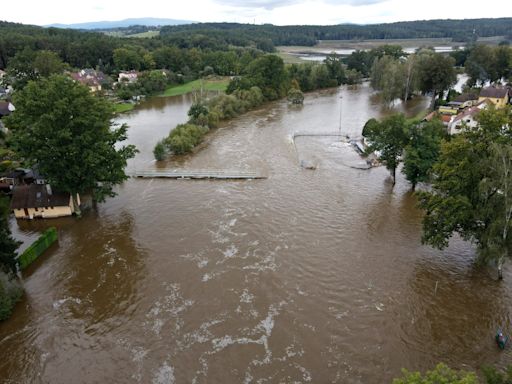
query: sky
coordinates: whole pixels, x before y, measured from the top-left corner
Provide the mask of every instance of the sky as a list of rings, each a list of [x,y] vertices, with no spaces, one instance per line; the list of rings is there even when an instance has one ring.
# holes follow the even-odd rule
[[[345,23],[368,24],[411,20],[479,18],[496,17],[512,17],[512,2],[508,0],[493,0],[488,7],[485,2],[472,0],[461,1],[443,0],[267,0],[188,0],[184,1],[156,0],[133,1],[129,0],[89,0],[80,2],[71,0],[14,0],[1,7],[0,20],[29,24],[44,25],[56,23],[70,24],[74,23],[146,17],[168,18],[204,22],[231,22],[284,25],[327,25]]]

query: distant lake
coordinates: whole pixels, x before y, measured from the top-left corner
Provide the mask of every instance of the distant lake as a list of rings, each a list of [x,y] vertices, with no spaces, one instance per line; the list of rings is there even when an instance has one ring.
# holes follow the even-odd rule
[[[347,56],[351,54],[357,50],[355,49],[335,49],[337,50],[321,51],[309,52],[290,53],[293,55],[298,57],[303,60],[308,61],[321,62],[325,60],[327,56],[333,52],[339,55],[343,56]],[[435,52],[440,53],[448,53],[454,51],[454,48],[451,46],[435,46],[434,48]],[[413,53],[420,48],[418,47],[410,47],[406,48],[403,48],[403,51],[409,54]]]

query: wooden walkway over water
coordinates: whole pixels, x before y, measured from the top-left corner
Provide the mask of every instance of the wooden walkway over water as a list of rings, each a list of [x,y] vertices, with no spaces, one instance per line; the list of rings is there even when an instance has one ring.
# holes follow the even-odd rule
[[[165,169],[163,170],[139,170],[129,173],[130,177],[141,178],[157,178],[180,179],[206,179],[229,180],[240,180],[261,179],[265,179],[268,177],[258,172],[250,171],[220,170],[175,170],[177,169],[171,170]]]

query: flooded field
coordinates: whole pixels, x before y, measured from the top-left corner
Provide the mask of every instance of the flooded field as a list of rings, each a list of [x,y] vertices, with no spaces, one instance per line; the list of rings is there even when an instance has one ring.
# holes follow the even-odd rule
[[[301,108],[277,101],[232,121],[208,135],[206,143],[193,155],[156,165],[151,152],[155,143],[177,124],[184,121],[192,99],[185,97],[150,99],[120,121],[130,124],[129,139],[141,151],[129,164],[129,170],[158,168],[255,170],[266,173],[269,179],[248,181],[130,180],[118,189],[119,195],[85,214],[84,218],[12,223],[17,237],[30,240],[50,224],[59,228],[59,242],[23,276],[26,294],[10,320],[0,324],[0,382],[8,383],[388,383],[404,368],[425,370],[442,361],[456,368],[476,369],[486,362],[502,366],[512,362],[510,351],[498,352],[492,339],[497,326],[509,327],[512,299],[512,273],[506,268],[503,282],[496,281],[492,270],[474,268],[472,246],[455,238],[443,253],[421,245],[421,215],[402,175],[392,190],[385,167],[361,170],[351,166],[361,160],[351,147],[331,137],[300,137],[293,141],[293,132],[337,132],[340,128],[343,135],[358,137],[366,120],[391,112],[383,110],[367,86],[308,94]],[[397,105],[395,109],[414,115],[424,108],[429,100],[417,99],[407,106]],[[300,161],[314,162],[316,171],[300,169]]]

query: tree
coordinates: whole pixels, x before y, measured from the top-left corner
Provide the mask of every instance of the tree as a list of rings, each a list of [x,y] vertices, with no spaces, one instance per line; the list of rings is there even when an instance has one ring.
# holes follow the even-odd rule
[[[330,78],[336,80],[337,85],[341,85],[346,79],[345,74],[341,60],[336,53],[332,53],[328,55],[324,61],[325,64],[329,73]]]
[[[113,51],[113,59],[115,67],[119,70],[139,70],[143,63],[143,59],[134,49],[130,48],[118,48]]]
[[[160,140],[155,146],[153,150],[153,152],[154,156],[157,161],[161,161],[164,160],[167,154],[167,151],[164,140]]]
[[[25,88],[14,95],[16,111],[6,119],[6,124],[12,131],[12,142],[15,149],[27,162],[38,165],[41,172],[55,188],[69,193],[75,198],[77,193],[91,193],[96,201],[102,201],[108,196],[114,196],[113,187],[127,179],[124,170],[128,159],[134,157],[136,150],[133,145],[119,146],[118,143],[126,139],[127,125],[116,128],[112,127],[113,106],[103,98],[91,94],[88,89],[65,76],[54,75],[49,78],[29,83]]]
[[[286,95],[288,81],[283,60],[278,56],[270,54],[258,58],[252,62],[247,69],[247,76],[250,82],[251,86],[256,86],[260,88],[266,100],[275,100]]]
[[[65,67],[66,67],[59,56],[55,52],[44,50],[37,52],[34,59],[33,66],[34,70],[38,75],[43,77],[47,77],[53,74],[57,74],[62,73]]]
[[[496,71],[496,57],[494,49],[490,46],[478,44],[472,49],[465,63],[465,71],[469,77],[468,84],[471,86],[478,85],[479,83],[483,85],[486,81],[493,81],[497,80],[498,75]]]
[[[8,69],[8,74],[14,78],[14,86],[18,89],[22,88],[31,80],[36,80],[42,77],[47,77],[53,74],[62,73],[66,66],[55,52],[49,51],[48,50],[34,51],[26,47],[23,51],[17,53],[16,55],[10,63]]]
[[[410,372],[404,369],[402,378],[397,378],[393,380],[393,384],[478,384],[478,378],[474,372],[457,371],[453,370],[444,364],[440,363],[432,370],[423,375],[419,372]]]
[[[408,124],[403,114],[396,114],[388,117],[379,122],[374,119],[369,120],[366,124],[363,130],[363,135],[369,141],[368,152],[378,151],[379,155],[379,160],[385,163],[387,168],[391,173],[394,186],[396,182],[396,170],[401,160],[400,159],[404,149],[408,143],[409,138],[408,133]]]
[[[410,138],[409,143],[405,148],[404,165],[402,171],[405,175],[407,180],[412,183],[412,190],[414,191],[417,183],[428,181],[433,164],[437,161],[439,154],[442,139],[446,135],[444,126],[441,121],[436,119],[429,122],[413,125],[410,130]]]
[[[404,78],[400,62],[396,59],[390,56],[383,56],[380,58],[375,60],[372,67],[371,80],[371,86],[376,90],[381,91],[381,96],[382,100],[385,104],[389,104],[394,101],[394,100],[403,96],[403,90],[405,86],[404,82]]]
[[[455,84],[457,79],[454,67],[455,61],[452,57],[427,51],[417,55],[418,65],[418,83],[420,91],[427,93],[431,93],[432,97],[431,105],[431,109],[434,109],[436,97]]]
[[[13,239],[9,228],[8,217],[8,199],[0,197],[0,270],[8,274],[12,274],[16,273],[16,251],[19,245],[19,243]]]
[[[432,167],[435,175],[431,191],[420,193],[420,205],[425,211],[423,222],[423,242],[441,249],[447,246],[452,233],[457,233],[465,240],[470,240],[476,244],[479,257],[483,261],[495,261],[498,268],[498,277],[502,279],[502,265],[505,259],[511,257],[512,243],[509,234],[511,226],[512,212],[512,115],[511,109],[491,110],[480,112],[478,129],[464,132],[442,145],[438,162]]]

